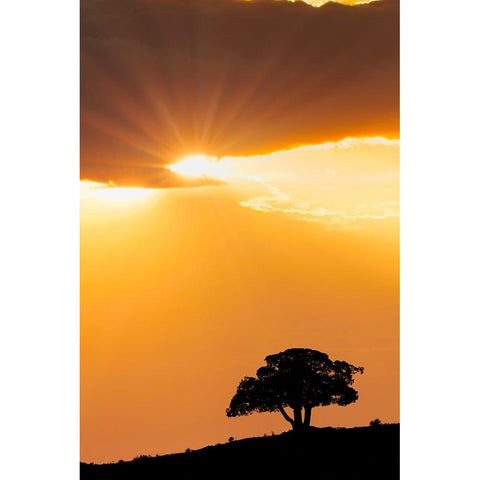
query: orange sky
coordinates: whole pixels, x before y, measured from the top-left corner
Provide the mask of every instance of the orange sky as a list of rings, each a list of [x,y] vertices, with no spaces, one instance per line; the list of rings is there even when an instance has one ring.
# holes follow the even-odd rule
[[[352,406],[314,409],[313,425],[364,425],[377,416],[384,422],[398,421],[399,213],[398,0],[385,0],[355,6],[266,0],[246,2],[231,0],[81,0],[81,256],[81,461],[106,462],[143,455],[169,453],[244,437],[284,431],[289,427],[279,414],[255,414],[249,417],[227,418],[224,411],[244,375],[254,375],[265,356],[293,347],[313,348],[366,369],[356,383],[361,398]]]
[[[255,414],[249,417],[227,418],[224,412],[242,376],[254,374],[266,355],[292,347],[307,347],[324,351],[332,357],[366,367],[356,383],[361,398],[351,406],[313,409],[313,425],[364,425],[377,416],[384,421],[398,421],[398,280],[398,142],[380,138],[352,140],[253,157],[232,157],[221,159],[223,185],[189,188],[128,190],[86,182],[82,183],[81,220],[81,461],[107,462],[138,455],[168,453],[244,437],[288,430],[280,414]]]

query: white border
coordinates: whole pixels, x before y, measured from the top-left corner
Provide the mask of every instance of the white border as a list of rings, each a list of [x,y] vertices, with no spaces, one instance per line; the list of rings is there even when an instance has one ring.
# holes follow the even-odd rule
[[[2,439],[2,460],[0,464],[0,478],[12,480],[45,478],[62,480],[78,478],[79,444],[79,270],[79,214],[78,163],[79,19],[77,2],[58,0],[5,2],[2,6],[0,35],[1,63],[0,113],[2,122],[1,149],[1,230],[0,263],[1,287],[0,316],[1,320],[0,349],[2,370],[0,428]]]
[[[478,2],[471,0],[459,2],[435,0],[413,1],[401,0],[401,438],[402,479],[464,479],[477,478],[478,422],[477,367],[479,306],[479,229],[478,225],[479,187],[478,122],[480,73],[477,60],[480,42],[478,24]]]

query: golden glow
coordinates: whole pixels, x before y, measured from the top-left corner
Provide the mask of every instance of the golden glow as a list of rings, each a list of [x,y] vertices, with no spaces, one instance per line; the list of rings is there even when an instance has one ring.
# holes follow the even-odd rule
[[[152,195],[153,190],[146,188],[118,187],[111,182],[107,183],[102,183],[85,180],[81,182],[81,198],[93,198],[107,202],[118,203],[140,201],[145,199]]]
[[[214,157],[210,157],[200,154],[198,154],[184,159],[172,165],[166,165],[166,168],[176,173],[183,175],[197,177],[203,177],[224,178],[228,176],[228,174],[223,165]]]
[[[366,374],[357,380],[361,399],[349,408],[327,407],[313,410],[314,426],[344,426],[365,425],[376,416],[386,422],[398,422],[398,169],[399,141],[382,137],[354,138],[252,156],[211,158],[201,155],[185,158],[168,168],[180,175],[221,177],[223,186],[205,184],[200,188],[172,188],[154,189],[120,188],[108,183],[82,182],[81,221],[81,460],[100,463],[199,448],[234,438],[260,436],[273,430],[278,434],[288,428],[280,414],[227,418],[224,411],[241,377],[254,374],[266,355],[294,346],[307,346],[366,368]]]
[[[366,222],[398,217],[399,211],[398,186],[398,166],[399,140],[378,137],[348,138],[335,142],[328,142],[316,145],[305,145],[264,155],[245,157],[222,157],[218,162],[229,175],[228,182],[244,197],[239,200],[239,205],[262,213],[282,213],[295,220],[323,223],[332,227],[345,229],[360,228]]]

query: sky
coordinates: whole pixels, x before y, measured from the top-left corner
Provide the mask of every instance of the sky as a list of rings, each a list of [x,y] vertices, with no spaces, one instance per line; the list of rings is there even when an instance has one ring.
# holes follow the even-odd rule
[[[186,450],[239,438],[285,431],[289,426],[278,413],[227,418],[224,411],[244,375],[254,375],[266,356],[293,347],[313,348],[366,369],[355,383],[360,399],[351,406],[313,409],[312,423],[317,426],[363,426],[376,417],[385,422],[398,422],[399,210],[398,56],[398,3],[391,0],[352,7],[333,5],[316,8],[284,2],[235,2],[231,0],[194,0],[190,2],[82,0],[82,19],[80,312],[81,316],[81,461],[100,463]]]

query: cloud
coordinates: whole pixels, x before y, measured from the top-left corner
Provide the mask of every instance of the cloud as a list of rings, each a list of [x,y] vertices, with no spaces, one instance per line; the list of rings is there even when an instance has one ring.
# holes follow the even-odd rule
[[[264,182],[264,185],[269,191],[271,195],[255,197],[246,201],[239,201],[240,205],[260,212],[277,213],[285,214],[291,218],[297,220],[321,223],[328,226],[347,229],[358,228],[358,221],[365,220],[383,220],[399,216],[399,202],[395,201],[381,202],[374,204],[360,204],[351,212],[344,210],[333,210],[317,205],[311,200],[296,199],[270,184]]]
[[[398,136],[399,121],[398,108],[398,0],[385,0],[353,7],[330,3],[318,8],[299,2],[216,0],[81,0],[81,178],[124,185],[163,187],[184,185],[186,180],[163,167],[185,155],[199,153],[215,156],[260,154],[300,145],[332,141],[351,136]]]
[[[328,226],[345,229],[357,228],[365,222],[393,219],[399,216],[399,194],[398,190],[399,176],[398,164],[399,150],[399,140],[379,137],[370,138],[347,138],[339,141],[307,146],[251,157],[224,157],[219,161],[226,171],[233,172],[240,178],[249,178],[255,181],[257,188],[248,188],[243,184],[242,195],[250,195],[245,199],[240,199],[239,204],[243,207],[266,213],[279,213],[296,220],[321,223]],[[248,172],[256,172],[257,177],[253,178]]]

